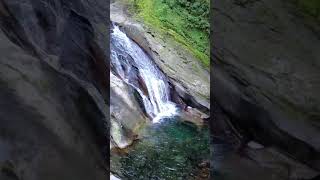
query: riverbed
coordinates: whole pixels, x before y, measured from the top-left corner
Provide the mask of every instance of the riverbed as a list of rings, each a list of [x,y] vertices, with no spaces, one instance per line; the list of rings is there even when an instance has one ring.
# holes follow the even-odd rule
[[[163,119],[158,123],[148,125],[143,129],[139,140],[134,143],[133,145],[119,153],[112,152],[111,157],[111,171],[117,175],[122,179],[164,179],[168,180],[187,179],[208,179],[209,164],[208,161],[210,157],[209,140],[209,134],[207,126],[199,127],[189,123],[183,122],[177,117]]]

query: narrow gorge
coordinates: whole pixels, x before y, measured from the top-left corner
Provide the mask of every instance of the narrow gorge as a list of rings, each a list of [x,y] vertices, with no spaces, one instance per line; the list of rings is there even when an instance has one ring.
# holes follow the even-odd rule
[[[320,50],[320,7],[319,0],[216,0],[212,2],[208,0],[110,0],[0,0],[0,180],[97,180],[116,179],[127,180],[161,179],[266,180],[319,180],[320,174]]]
[[[112,22],[111,31],[111,70],[110,74],[111,86],[111,155],[111,178],[130,179],[191,179],[195,178],[202,179],[207,179],[209,175],[209,162],[210,158],[209,139],[209,133],[208,128],[204,119],[209,117],[209,116],[193,107],[182,99],[176,91],[174,86],[165,73],[162,72],[152,58],[135,42],[126,35],[124,28],[119,26],[118,23]]]

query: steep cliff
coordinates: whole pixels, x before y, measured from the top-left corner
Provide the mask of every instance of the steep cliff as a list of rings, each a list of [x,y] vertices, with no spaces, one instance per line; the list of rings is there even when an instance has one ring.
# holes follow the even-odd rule
[[[108,1],[56,1],[46,0],[42,1],[30,0],[25,1],[13,0],[1,0],[0,5],[0,49],[1,53],[0,64],[0,164],[0,179],[13,179],[40,180],[59,179],[63,180],[78,179],[106,179],[109,175],[106,155],[109,151],[108,142],[108,98],[109,91],[108,87],[109,67],[107,52],[108,32],[107,33]]]
[[[254,177],[263,176],[269,179],[306,179],[314,177],[320,172],[320,133],[319,129],[320,75],[319,71],[320,55],[319,23],[314,19],[305,15],[292,1],[263,1],[225,0],[227,1],[216,1],[211,8],[213,12],[212,25],[212,46],[211,59],[213,72],[211,77],[214,87],[211,93],[215,102],[213,110],[214,117],[211,122],[213,137],[213,157],[218,159],[213,159],[214,169],[219,173],[238,179],[254,179]],[[220,146],[231,147],[231,151],[218,152]],[[234,146],[238,143],[240,154],[236,152]]]

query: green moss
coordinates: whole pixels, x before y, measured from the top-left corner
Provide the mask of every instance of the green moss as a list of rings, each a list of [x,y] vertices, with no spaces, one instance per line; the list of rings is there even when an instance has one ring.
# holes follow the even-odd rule
[[[188,3],[172,0],[128,0],[131,5],[130,10],[136,14],[138,18],[142,19],[146,25],[158,31],[163,35],[167,35],[177,42],[181,44],[189,51],[207,67],[209,67],[209,54],[210,50],[209,43],[209,26],[208,19],[209,5],[209,1],[204,1],[206,5],[195,4],[199,6],[191,7],[185,7],[181,5]],[[203,11],[203,15],[196,15],[196,13]],[[204,0],[198,0],[199,2]],[[192,9],[199,9],[195,10]]]

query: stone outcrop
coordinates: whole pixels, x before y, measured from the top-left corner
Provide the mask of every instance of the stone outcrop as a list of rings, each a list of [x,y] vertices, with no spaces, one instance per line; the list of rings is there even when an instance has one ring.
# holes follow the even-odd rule
[[[111,143],[111,147],[115,147],[124,148],[132,143],[138,135],[139,131],[138,131],[141,126],[148,122],[148,120],[141,108],[140,104],[136,100],[134,89],[130,86],[129,86],[119,78],[111,73],[110,74],[110,101],[111,105],[110,109],[111,121],[111,135],[110,133],[112,139]]]
[[[109,64],[107,60],[107,50],[108,35],[106,22],[108,9],[108,1],[59,1],[45,0],[41,1],[29,0],[23,2],[16,0],[1,0],[0,5],[0,87],[0,180],[16,180],[20,179],[29,180],[65,180],[76,179],[80,180],[105,179],[109,178],[107,155],[109,150],[108,143],[108,101],[109,89],[108,91]]]
[[[233,150],[221,154],[223,160],[213,160],[215,174],[224,173],[238,179],[254,179],[261,176],[270,177],[266,179],[310,179],[320,173],[320,133],[319,129],[320,79],[319,67],[320,55],[319,23],[306,18],[292,2],[284,0],[279,1],[273,0],[249,1],[233,0],[217,1],[211,6],[213,13],[211,34],[213,34],[211,59],[212,64],[212,82],[214,86],[211,95],[215,102],[213,111],[214,117],[211,122],[213,137],[213,149],[224,146],[232,149],[236,149],[234,144],[238,144],[240,153]],[[250,141],[255,141],[265,148],[254,149],[246,144]],[[236,169],[241,166],[241,170]]]

